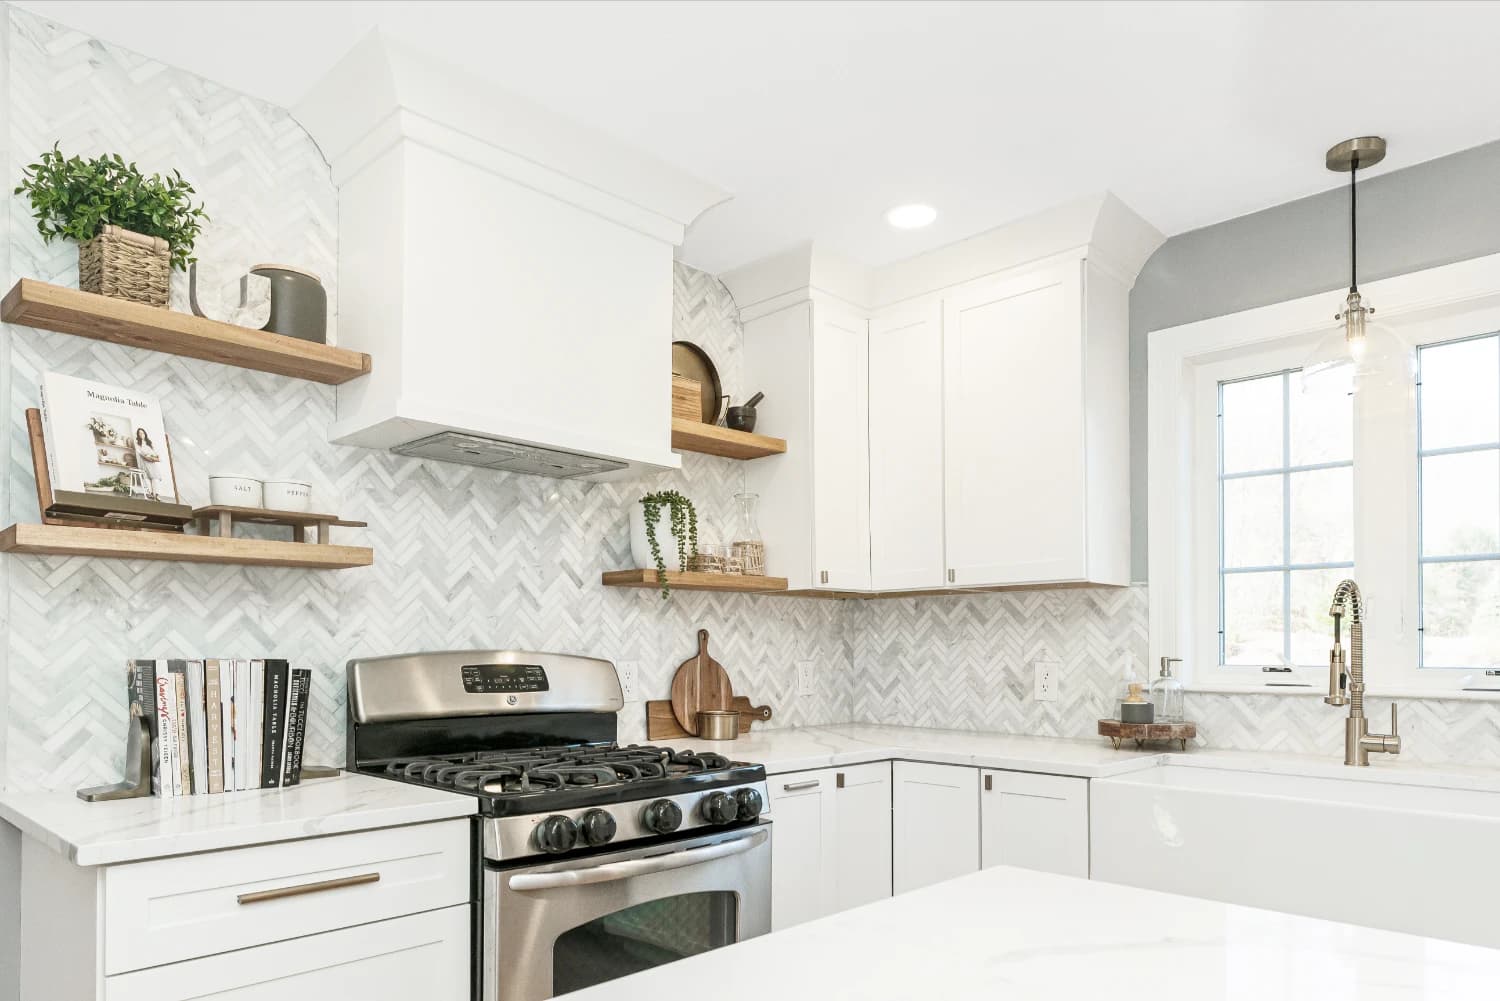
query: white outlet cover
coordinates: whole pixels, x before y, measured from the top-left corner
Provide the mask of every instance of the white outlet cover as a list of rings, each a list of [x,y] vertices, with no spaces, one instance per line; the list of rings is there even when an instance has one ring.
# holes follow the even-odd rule
[[[624,702],[629,703],[640,701],[639,686],[639,663],[634,661],[622,661],[617,664],[617,672]]]
[[[1034,675],[1034,697],[1037,702],[1049,702],[1058,700],[1058,688],[1059,664],[1054,661],[1033,661]]]
[[[797,691],[799,696],[808,696],[814,694],[816,690],[815,665],[813,661],[798,661],[796,665],[797,679]]]

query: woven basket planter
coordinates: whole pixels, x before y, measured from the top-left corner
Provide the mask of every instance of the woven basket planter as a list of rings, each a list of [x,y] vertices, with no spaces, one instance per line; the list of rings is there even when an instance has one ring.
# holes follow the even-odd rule
[[[169,303],[171,262],[169,246],[165,240],[146,236],[107,224],[96,237],[79,246],[79,288],[84,291],[163,308]]]

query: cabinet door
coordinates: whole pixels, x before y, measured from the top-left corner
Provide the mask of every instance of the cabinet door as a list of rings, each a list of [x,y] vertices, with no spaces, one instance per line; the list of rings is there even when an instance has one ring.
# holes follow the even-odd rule
[[[835,776],[831,770],[770,775],[768,782],[772,828],[772,930],[779,930],[830,913],[835,909],[837,871],[831,863],[838,850],[836,835]]]
[[[867,590],[870,586],[869,537],[868,412],[868,321],[848,310],[819,301],[814,303],[813,360],[813,459],[814,551],[813,586],[834,589]]]
[[[836,823],[837,845],[833,862],[837,871],[836,910],[842,910],[892,896],[892,774],[890,761],[836,769]]]
[[[1082,351],[1081,262],[1071,263],[973,285],[946,299],[943,306],[946,548],[954,585],[997,585],[1084,579],[1086,575],[1084,424]]]
[[[984,771],[981,796],[982,866],[987,867],[1001,864],[1087,878],[1089,873],[1088,779],[1001,771]]]
[[[869,434],[871,585],[876,590],[901,590],[941,587],[945,584],[943,482],[943,392],[941,304],[889,307],[871,320],[869,340]]]
[[[208,998],[238,1001],[310,1001],[327,998],[358,998],[362,1001],[468,1001],[470,994],[471,919],[468,904],[171,964],[104,978],[104,1001],[185,1001]]]
[[[893,766],[893,891],[900,893],[979,870],[979,770],[971,767],[896,761]]]

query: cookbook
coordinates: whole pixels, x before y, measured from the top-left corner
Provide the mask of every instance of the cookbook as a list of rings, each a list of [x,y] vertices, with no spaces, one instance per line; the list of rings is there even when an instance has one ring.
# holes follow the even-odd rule
[[[45,431],[48,470],[54,490],[131,498],[177,504],[178,495],[160,403],[154,395],[51,372],[44,375],[41,391],[41,409]]]

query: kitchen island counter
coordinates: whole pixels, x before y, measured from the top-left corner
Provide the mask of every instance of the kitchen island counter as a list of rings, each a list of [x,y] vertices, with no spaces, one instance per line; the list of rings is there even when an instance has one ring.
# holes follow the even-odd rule
[[[1116,885],[1005,867],[996,867],[570,994],[570,1001],[623,1001],[698,996],[709,983],[716,1001],[843,1001],[915,1001],[934,997],[950,1001],[1165,1001],[1261,1001],[1328,1001],[1493,1001],[1500,978],[1500,951]]]

